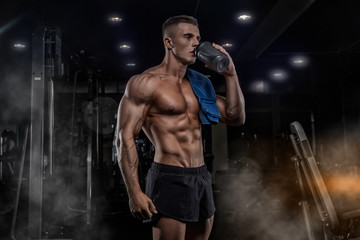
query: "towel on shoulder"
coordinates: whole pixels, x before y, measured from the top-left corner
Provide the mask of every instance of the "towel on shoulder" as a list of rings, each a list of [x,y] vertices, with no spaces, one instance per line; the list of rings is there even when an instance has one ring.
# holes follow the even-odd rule
[[[219,123],[219,120],[221,116],[218,108],[216,104],[216,94],[212,84],[210,80],[204,75],[194,70],[188,68],[186,75],[189,80],[195,95],[198,99],[200,106],[200,117],[202,124],[215,124]]]

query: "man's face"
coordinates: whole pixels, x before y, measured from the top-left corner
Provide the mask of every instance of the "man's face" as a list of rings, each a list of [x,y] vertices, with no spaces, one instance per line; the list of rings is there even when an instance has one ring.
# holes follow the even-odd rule
[[[195,63],[196,59],[194,51],[195,47],[199,44],[200,38],[199,28],[196,26],[191,24],[185,23],[179,23],[175,28],[175,30],[173,36],[171,37],[172,41],[172,50],[175,56],[182,62],[187,65]]]

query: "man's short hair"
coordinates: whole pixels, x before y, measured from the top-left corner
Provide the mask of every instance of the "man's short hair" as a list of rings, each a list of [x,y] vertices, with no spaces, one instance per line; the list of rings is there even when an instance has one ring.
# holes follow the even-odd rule
[[[162,28],[162,32],[163,38],[165,33],[165,32],[170,26],[179,24],[180,23],[188,23],[196,26],[199,27],[197,19],[191,16],[185,15],[177,15],[179,16],[174,16],[169,18],[163,23]]]

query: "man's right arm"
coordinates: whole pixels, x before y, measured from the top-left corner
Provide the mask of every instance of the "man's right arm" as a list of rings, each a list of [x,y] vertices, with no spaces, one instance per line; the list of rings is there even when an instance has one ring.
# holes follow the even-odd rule
[[[148,110],[152,95],[151,88],[144,88],[149,81],[140,75],[132,78],[129,82],[119,106],[118,115],[116,145],[119,165],[128,193],[130,210],[138,219],[147,219],[151,217],[153,213],[156,213],[156,209],[152,202],[141,190],[138,179],[138,158],[135,140],[141,129],[146,117],[146,113]]]

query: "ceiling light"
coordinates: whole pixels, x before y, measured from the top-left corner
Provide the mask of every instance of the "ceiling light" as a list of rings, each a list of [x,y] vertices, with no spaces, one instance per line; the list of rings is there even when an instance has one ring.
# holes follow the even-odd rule
[[[123,19],[119,17],[117,17],[113,16],[115,17],[110,17],[109,20],[110,22],[117,23],[122,21]]]
[[[248,14],[240,14],[242,15],[238,16],[238,20],[244,22],[246,22],[250,20],[251,18],[252,20],[252,16]]]
[[[17,49],[22,49],[26,48],[26,45],[21,43],[15,43],[13,46]]]
[[[292,57],[290,61],[291,65],[295,67],[300,68],[307,66],[308,62],[308,58],[304,56],[296,56]]]
[[[265,93],[269,92],[269,87],[268,83],[263,81],[264,80],[256,80],[258,81],[254,81],[250,86],[250,89],[252,92]]]
[[[287,73],[285,71],[278,69],[271,71],[270,75],[271,79],[275,80],[276,81],[283,81],[287,79]]]
[[[126,66],[129,67],[135,67],[137,65],[134,63],[127,63]]]
[[[234,45],[231,43],[225,43],[221,45],[226,48],[230,48]]]
[[[122,49],[130,49],[131,47],[131,46],[127,44],[123,44],[119,46],[121,50]]]

